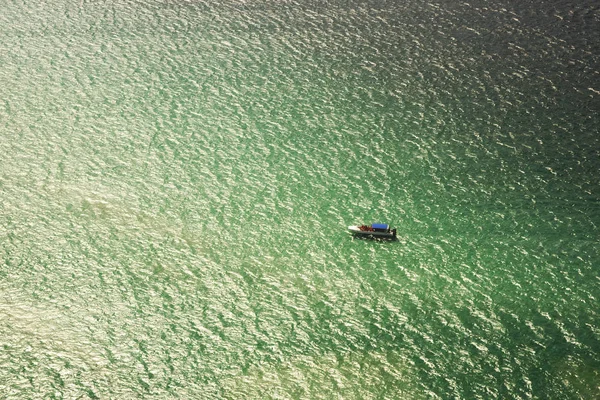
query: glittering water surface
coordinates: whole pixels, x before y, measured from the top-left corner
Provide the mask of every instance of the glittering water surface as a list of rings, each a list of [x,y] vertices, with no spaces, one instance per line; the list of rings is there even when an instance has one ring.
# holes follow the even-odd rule
[[[331,399],[519,398],[588,399],[600,397],[599,261],[600,188],[597,181],[600,164],[600,11],[592,0],[572,6],[562,2],[433,2],[149,1],[8,1],[0,7],[0,398],[116,398]],[[397,242],[355,240],[346,233],[346,225],[377,221],[389,222],[400,231]]]

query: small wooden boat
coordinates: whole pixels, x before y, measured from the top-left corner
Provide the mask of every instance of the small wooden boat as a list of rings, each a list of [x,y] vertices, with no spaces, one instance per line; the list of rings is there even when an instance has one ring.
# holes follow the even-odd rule
[[[385,238],[392,239],[396,238],[396,229],[390,229],[390,226],[388,224],[378,223],[374,223],[370,225],[348,226],[348,229],[353,235],[360,236],[378,238]]]

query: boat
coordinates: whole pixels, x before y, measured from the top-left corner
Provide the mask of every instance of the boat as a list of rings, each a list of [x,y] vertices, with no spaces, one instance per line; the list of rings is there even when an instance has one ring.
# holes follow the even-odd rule
[[[396,229],[390,229],[390,226],[388,224],[380,223],[374,223],[370,225],[363,225],[357,226],[353,225],[348,227],[349,232],[356,236],[377,238],[396,239]]]

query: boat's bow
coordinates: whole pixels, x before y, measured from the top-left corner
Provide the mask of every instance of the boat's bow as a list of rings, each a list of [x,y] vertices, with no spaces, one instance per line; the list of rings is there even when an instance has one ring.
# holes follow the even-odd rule
[[[348,231],[349,231],[353,233],[360,233],[361,231],[359,227],[357,226],[356,226],[350,225],[352,226],[348,226]]]

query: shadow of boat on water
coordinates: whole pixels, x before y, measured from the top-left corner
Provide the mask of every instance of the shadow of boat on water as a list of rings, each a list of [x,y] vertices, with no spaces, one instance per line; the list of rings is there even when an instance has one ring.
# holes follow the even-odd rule
[[[367,235],[351,234],[352,240],[372,241],[375,242],[397,242],[399,241],[397,237],[396,236],[392,237],[379,237],[372,235]]]

